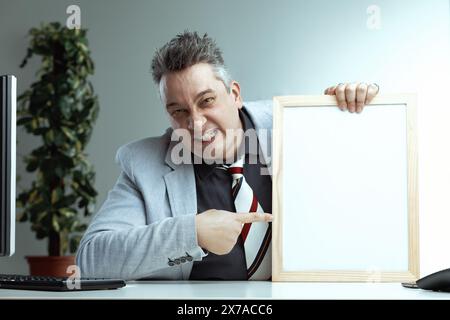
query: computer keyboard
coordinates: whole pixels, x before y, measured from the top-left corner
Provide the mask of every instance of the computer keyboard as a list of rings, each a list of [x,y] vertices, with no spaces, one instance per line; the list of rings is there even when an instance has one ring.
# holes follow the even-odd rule
[[[0,289],[38,290],[47,291],[71,291],[94,290],[98,290],[115,289],[123,287],[126,285],[124,280],[118,279],[92,278],[81,278],[76,280],[73,278],[64,277],[64,278],[45,276],[32,276],[24,275],[4,274],[0,274]]]

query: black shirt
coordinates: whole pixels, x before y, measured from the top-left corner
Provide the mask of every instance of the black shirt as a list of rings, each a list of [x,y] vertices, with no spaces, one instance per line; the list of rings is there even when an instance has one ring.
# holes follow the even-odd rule
[[[233,198],[231,193],[232,177],[227,171],[219,168],[220,164],[210,164],[202,163],[194,165],[196,184],[197,202],[198,214],[210,209],[225,210],[233,212],[236,211]],[[207,256],[200,261],[195,261],[190,276],[190,280],[247,280],[247,269],[244,248],[242,239],[239,237],[236,244],[228,254],[224,255],[219,255],[209,252]],[[272,209],[272,181],[270,175],[261,175],[261,169],[266,168],[263,160],[258,161],[262,156],[259,145],[256,152],[252,150],[248,146],[247,138],[244,143],[245,149],[244,175],[247,182],[254,191],[259,203],[265,212],[271,213]],[[244,131],[255,128],[244,106],[239,112]],[[249,161],[252,157],[253,161]]]

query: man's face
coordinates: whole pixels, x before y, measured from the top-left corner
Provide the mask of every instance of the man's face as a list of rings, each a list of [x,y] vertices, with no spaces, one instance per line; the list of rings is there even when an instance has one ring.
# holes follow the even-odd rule
[[[226,139],[227,129],[236,132],[242,128],[238,110],[242,107],[239,84],[234,81],[230,84],[230,93],[226,89],[225,85],[214,73],[210,64],[200,63],[183,70],[164,75],[161,80],[160,89],[162,101],[165,105],[173,129],[185,129],[190,131],[191,140],[183,139],[182,144],[198,156],[209,160],[216,159],[223,159],[227,157],[233,157],[242,138],[234,139]],[[214,152],[203,152],[206,148]]]

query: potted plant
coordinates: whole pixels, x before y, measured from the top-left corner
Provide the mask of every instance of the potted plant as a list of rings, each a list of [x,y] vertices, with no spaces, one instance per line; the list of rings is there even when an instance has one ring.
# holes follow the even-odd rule
[[[31,228],[39,239],[48,238],[48,256],[27,256],[31,275],[45,275],[62,276],[66,275],[67,266],[75,264],[74,256],[83,232],[87,228],[82,218],[93,213],[97,193],[93,186],[95,174],[84,150],[90,138],[99,110],[98,99],[88,78],[94,71],[94,64],[90,57],[85,29],[72,30],[56,23],[42,24],[40,28],[32,28],[29,33],[30,41],[26,56],[21,65],[23,68],[34,54],[42,57],[42,62],[37,74],[38,79],[31,87],[18,97],[18,126],[24,127],[27,133],[40,137],[41,144],[24,157],[27,172],[36,173],[30,188],[22,191],[17,197],[17,206],[22,214],[19,221],[31,221]]]

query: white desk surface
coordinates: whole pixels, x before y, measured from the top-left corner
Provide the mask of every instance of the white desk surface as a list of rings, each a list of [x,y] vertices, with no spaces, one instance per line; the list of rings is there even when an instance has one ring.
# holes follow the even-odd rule
[[[263,299],[319,299],[324,300],[353,299],[357,300],[366,299],[384,300],[435,299],[450,299],[450,293],[444,293],[415,289],[404,288],[398,283],[321,283],[265,282],[251,281],[247,282],[229,281],[225,282],[205,281],[130,281],[125,288],[114,290],[86,291],[76,292],[55,292],[20,290],[0,289],[0,300],[5,299],[157,299],[167,300],[202,299]]]

